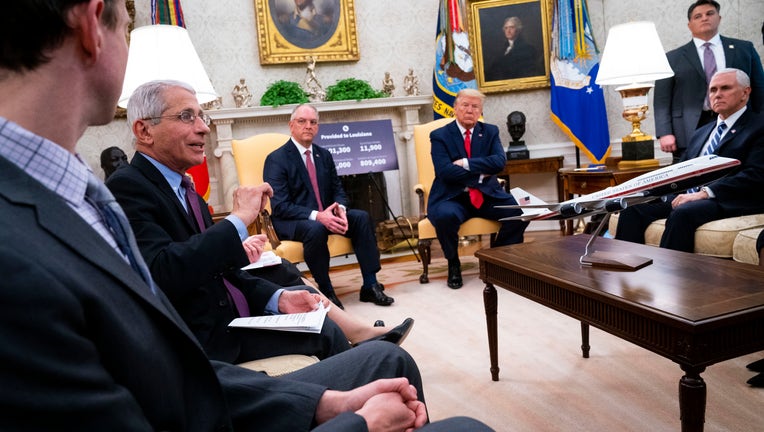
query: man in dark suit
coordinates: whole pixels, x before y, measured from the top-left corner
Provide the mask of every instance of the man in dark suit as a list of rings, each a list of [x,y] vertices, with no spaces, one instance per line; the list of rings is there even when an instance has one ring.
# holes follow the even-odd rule
[[[523,25],[521,19],[513,16],[505,19],[502,29],[504,36],[503,42],[499,44],[493,59],[489,61],[485,73],[485,80],[490,81],[521,78],[539,75],[544,75],[543,56],[538,56],[535,47],[527,42],[522,34]]]
[[[362,326],[337,307],[331,310],[320,334],[229,328],[228,324],[243,313],[235,303],[232,289],[241,291],[247,299],[248,316],[311,311],[318,302],[327,302],[301,283],[286,290],[268,280],[269,273],[257,278],[239,269],[260,257],[264,243],[258,236],[249,236],[247,228],[258,215],[272,191],[267,184],[256,187],[243,187],[235,190],[233,211],[222,222],[213,225],[207,204],[184,180],[186,170],[204,160],[202,143],[209,129],[199,107],[193,89],[184,83],[169,81],[154,81],[139,86],[129,100],[128,121],[132,126],[137,151],[130,164],[110,177],[107,184],[124,210],[136,234],[138,244],[155,280],[196,335],[211,358],[235,364],[283,354],[306,354],[323,359],[349,348],[348,338],[358,343],[365,339],[385,335],[385,327]],[[384,337],[399,336],[394,342],[399,343],[410,328],[410,323],[401,331],[392,331]],[[196,220],[192,199],[198,204],[200,222]],[[162,116],[166,112],[179,112],[180,115]],[[337,325],[349,330],[347,337]]]
[[[103,150],[100,156],[101,167],[104,171],[104,177],[107,178],[115,171],[120,168],[124,167],[128,165],[127,157],[123,150],[116,146],[112,146]]]
[[[432,159],[435,171],[435,176],[428,201],[427,214],[435,229],[445,257],[448,261],[448,286],[455,289],[460,288],[463,284],[458,253],[458,231],[460,224],[472,217],[480,217],[495,220],[522,214],[522,210],[495,208],[504,205],[517,205],[517,201],[499,184],[496,175],[504,169],[506,158],[496,126],[478,121],[481,115],[485,96],[475,89],[465,89],[458,92],[454,105],[455,121],[430,133]],[[529,222],[515,221],[504,221],[492,245],[499,246],[523,242],[524,231]]]
[[[707,88],[714,71],[727,67],[743,70],[750,78],[751,88],[749,107],[759,113],[764,107],[764,72],[760,58],[751,42],[720,36],[718,30],[721,18],[719,14],[720,4],[713,0],[697,0],[688,9],[688,26],[694,38],[685,45],[670,51],[666,55],[675,76],[656,81],[654,98],[656,133],[659,137],[661,150],[665,152],[672,152],[674,163],[681,159],[695,130],[701,126],[711,122],[716,116],[708,102]]]
[[[351,239],[354,251],[357,257],[363,279],[359,300],[389,307],[395,300],[384,293],[384,287],[377,281],[376,274],[381,268],[373,224],[368,212],[347,208],[349,202],[340,181],[331,153],[313,143],[313,138],[318,132],[319,115],[315,107],[308,105],[299,105],[293,110],[289,123],[291,137],[288,142],[268,155],[264,164],[264,180],[272,186],[275,192],[272,198],[273,224],[279,238],[303,242],[305,261],[320,290],[337,305],[341,304],[334,291],[329,275],[329,254],[327,240],[329,234],[339,234]]]
[[[712,109],[718,114],[717,120],[700,128],[693,134],[683,160],[694,158],[708,153],[740,160],[742,164],[735,172],[713,182],[696,192],[690,191],[672,197],[664,202],[648,203],[628,208],[621,212],[615,238],[644,244],[644,232],[648,225],[658,219],[667,218],[660,246],[681,251],[694,252],[694,232],[702,224],[719,219],[764,212],[764,194],[760,193],[764,186],[764,118],[746,106],[751,90],[748,76],[739,69],[722,69],[713,76],[708,92]]]
[[[6,222],[0,232],[0,270],[4,278],[0,293],[0,420],[3,431],[60,430],[97,431],[224,431],[363,430],[380,430],[391,422],[401,431],[423,425],[427,418],[421,392],[421,380],[414,361],[395,344],[371,342],[279,379],[207,358],[196,339],[147,272],[123,213],[102,184],[77,154],[76,144],[87,126],[107,124],[112,118],[121,87],[128,50],[125,35],[130,19],[123,0],[42,0],[9,3],[0,16],[0,132],[0,218]],[[466,418],[440,424],[434,423],[423,428],[437,430],[488,428]]]

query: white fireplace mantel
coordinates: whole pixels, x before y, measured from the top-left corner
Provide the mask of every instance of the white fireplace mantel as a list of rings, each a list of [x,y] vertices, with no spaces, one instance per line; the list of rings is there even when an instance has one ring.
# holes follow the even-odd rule
[[[382,98],[354,101],[325,102],[315,103],[322,123],[391,119],[398,158],[399,171],[385,172],[388,189],[388,199],[394,214],[414,215],[418,210],[413,195],[413,187],[416,182],[416,164],[413,145],[413,126],[432,121],[432,95]],[[231,145],[231,139],[243,139],[256,134],[272,132],[288,134],[288,121],[295,104],[276,107],[264,106],[241,108],[230,108],[206,111],[212,119],[211,133],[206,147],[211,189],[208,201],[216,212],[226,212],[232,209],[232,194],[238,183]]]

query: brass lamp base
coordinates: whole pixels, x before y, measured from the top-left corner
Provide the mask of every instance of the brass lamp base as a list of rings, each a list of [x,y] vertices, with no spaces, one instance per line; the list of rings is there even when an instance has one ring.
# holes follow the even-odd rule
[[[650,168],[655,167],[657,168],[660,164],[660,161],[656,159],[645,159],[641,160],[622,160],[617,164],[619,170]]]

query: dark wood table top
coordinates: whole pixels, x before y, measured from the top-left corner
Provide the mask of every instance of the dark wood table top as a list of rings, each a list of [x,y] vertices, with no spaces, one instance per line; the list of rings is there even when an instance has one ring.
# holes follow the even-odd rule
[[[764,348],[764,270],[757,266],[599,237],[595,242],[593,250],[632,254],[652,258],[654,263],[635,271],[617,270],[583,266],[577,262],[591,236],[582,234],[543,242],[536,242],[482,250],[475,252],[481,263],[481,278],[487,283],[493,283],[624,338],[681,363],[707,365]],[[619,313],[626,319],[637,319],[671,329],[674,337],[694,346],[684,349],[644,340],[653,336],[637,334],[635,341],[631,325],[618,322]],[[568,301],[544,297],[562,294],[545,292],[550,286],[606,306],[613,305],[612,309],[605,308],[602,316],[580,304],[582,299]],[[717,331],[751,326],[756,321],[761,327],[756,336],[748,335],[745,342],[724,340]],[[693,340],[694,336],[715,332],[722,340]]]

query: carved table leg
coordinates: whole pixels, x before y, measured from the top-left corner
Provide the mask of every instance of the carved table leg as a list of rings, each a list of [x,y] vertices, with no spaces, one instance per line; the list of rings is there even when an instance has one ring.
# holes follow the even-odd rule
[[[581,346],[582,354],[583,358],[589,358],[590,349],[589,338],[589,324],[582,321],[581,323],[581,334],[582,342]]]
[[[423,272],[420,276],[419,280],[421,284],[429,283],[429,266],[431,262],[431,239],[420,239],[418,242],[418,249],[422,262],[423,268]]]
[[[490,369],[493,381],[499,381],[498,355],[497,338],[497,292],[493,284],[487,283],[483,292],[485,310],[488,336],[489,352],[491,366]]]
[[[693,367],[685,365],[680,365],[685,374],[679,381],[679,397],[681,428],[682,432],[702,432],[704,428],[704,424],[706,401],[706,386],[704,381],[700,375],[705,369],[705,367]]]

